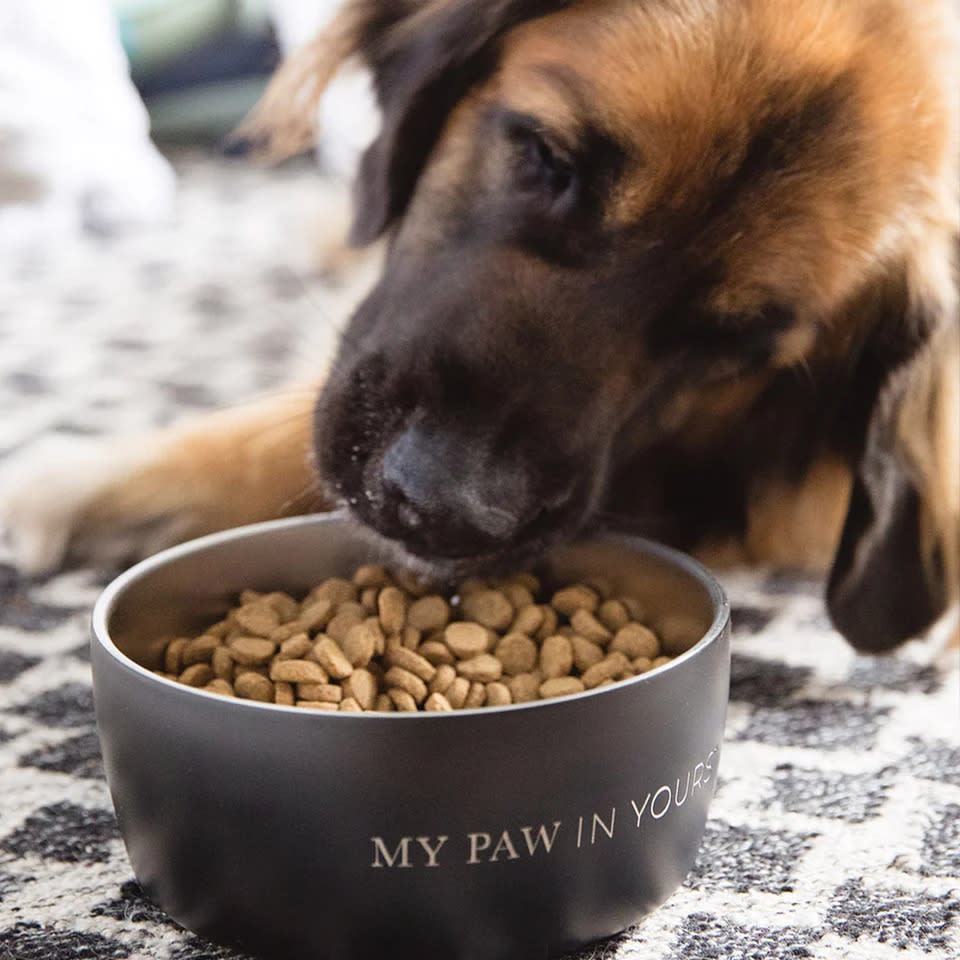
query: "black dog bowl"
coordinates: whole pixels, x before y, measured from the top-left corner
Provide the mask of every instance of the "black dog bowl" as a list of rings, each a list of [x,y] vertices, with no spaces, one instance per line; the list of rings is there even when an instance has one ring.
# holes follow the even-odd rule
[[[156,676],[164,637],[197,629],[219,617],[242,588],[304,591],[326,576],[346,574],[374,558],[361,533],[337,517],[314,517],[257,525],[197,540],[155,556],[122,575],[105,591],[94,612],[92,654],[96,710],[107,776],[130,861],[143,888],[168,914],[190,930],[263,956],[304,960],[537,960],[620,931],[666,900],[694,864],[716,780],[729,683],[729,610],[721,588],[703,568],[683,555],[634,537],[607,535],[552,551],[543,570],[560,583],[600,574],[644,601],[656,617],[680,613],[702,626],[702,637],[672,663],[645,676],[566,699],[448,714],[327,714],[224,698]]]

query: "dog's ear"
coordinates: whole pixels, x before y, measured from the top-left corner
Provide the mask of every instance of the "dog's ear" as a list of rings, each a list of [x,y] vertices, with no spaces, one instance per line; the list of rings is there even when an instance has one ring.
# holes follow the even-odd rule
[[[318,38],[283,64],[249,119],[239,128],[238,136],[255,146],[262,157],[275,161],[310,148],[315,138],[317,107],[326,86],[345,61],[358,57],[370,69],[382,116],[381,131],[362,158],[355,189],[355,218],[351,240],[361,246],[378,238],[405,209],[431,151],[452,108],[467,90],[493,67],[498,39],[515,25],[568,5],[571,0],[348,0],[338,15]]]
[[[861,359],[865,373],[858,387],[867,390],[856,399],[870,406],[855,468],[848,512],[827,589],[827,604],[832,620],[855,648],[868,652],[884,652],[911,638],[922,635],[957,600],[960,524],[960,338],[956,318],[936,312],[932,317],[913,317],[905,323],[877,328]]]
[[[369,22],[359,49],[372,72],[375,90],[382,112],[382,125],[377,137],[363,156],[355,187],[355,219],[351,236],[353,244],[366,245],[380,236],[404,211],[451,110],[471,86],[492,70],[497,54],[497,40],[515,25],[565,6],[570,0],[432,0],[416,3],[379,3],[380,15]]]

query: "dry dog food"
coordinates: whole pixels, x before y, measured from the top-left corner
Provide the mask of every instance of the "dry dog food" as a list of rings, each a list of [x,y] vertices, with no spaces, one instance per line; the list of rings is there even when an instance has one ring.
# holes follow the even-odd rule
[[[440,596],[405,573],[390,573],[381,566],[363,566],[349,579],[331,578],[318,585],[300,602],[285,593],[243,592],[238,606],[196,638],[176,637],[165,646],[162,676],[221,695],[324,711],[445,711],[503,705],[567,696],[634,677],[670,661],[663,642],[644,621],[643,606],[634,597],[616,596],[602,580],[572,584],[543,597],[539,579],[527,572],[496,580],[465,579],[452,597]]]

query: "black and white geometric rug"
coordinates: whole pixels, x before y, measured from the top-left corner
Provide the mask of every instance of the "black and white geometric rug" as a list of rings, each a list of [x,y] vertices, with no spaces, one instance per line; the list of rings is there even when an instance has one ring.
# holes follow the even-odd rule
[[[752,574],[728,577],[735,627],[732,695],[718,789],[697,868],[669,902],[634,929],[582,956],[600,960],[904,960],[957,960],[960,950],[960,664],[933,666],[933,649],[914,643],[887,660],[856,657],[828,627],[815,583],[793,576]],[[0,268],[0,468],[46,439],[70,441],[139,431],[276,386],[332,336],[330,291],[308,272],[319,188],[312,170],[293,168],[268,175],[237,164],[181,157],[182,193],[176,225],[132,238],[93,238],[79,245],[7,256]],[[35,582],[22,579],[0,547],[0,960],[238,960],[238,956],[181,930],[140,894],[119,838],[101,768],[93,717],[86,635],[89,610],[108,573],[84,568]]]

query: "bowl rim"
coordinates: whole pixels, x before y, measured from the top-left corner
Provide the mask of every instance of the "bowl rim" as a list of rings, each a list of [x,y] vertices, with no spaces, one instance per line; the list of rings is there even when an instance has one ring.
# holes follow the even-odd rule
[[[90,618],[91,644],[97,644],[123,668],[152,682],[167,687],[171,693],[203,697],[229,707],[275,711],[303,718],[328,719],[336,717],[348,722],[452,720],[478,716],[488,716],[531,709],[544,709],[582,701],[656,680],[698,656],[723,635],[730,621],[730,605],[726,593],[715,575],[696,559],[681,551],[641,536],[608,528],[586,533],[581,539],[614,541],[680,568],[707,590],[713,610],[713,619],[703,636],[691,647],[663,666],[615,684],[557,698],[496,706],[437,712],[420,711],[362,712],[318,711],[227,696],[178,683],[151,671],[128,656],[115,644],[108,628],[109,619],[119,598],[133,584],[157,569],[190,554],[236,540],[246,539],[264,533],[300,526],[322,526],[328,523],[356,523],[343,510],[328,513],[297,516],[249,524],[195,538],[165,549],[142,560],[118,575],[105,587],[96,601]]]

